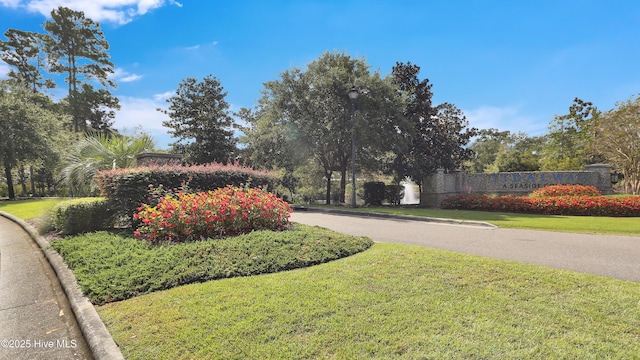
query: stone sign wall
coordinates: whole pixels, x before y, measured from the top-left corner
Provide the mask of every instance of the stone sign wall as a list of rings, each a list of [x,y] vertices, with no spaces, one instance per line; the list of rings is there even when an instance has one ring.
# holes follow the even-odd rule
[[[591,185],[596,187],[604,194],[609,194],[613,192],[612,185],[610,179],[611,166],[606,164],[595,164],[586,166],[584,171],[523,172],[519,172],[484,174],[470,174],[460,171],[445,173],[443,169],[439,169],[437,173],[427,178],[423,183],[421,198],[421,205],[426,206],[438,207],[441,201],[447,197],[461,194],[472,193],[502,195],[512,194],[517,195],[525,195],[544,186],[559,184],[570,184]]]

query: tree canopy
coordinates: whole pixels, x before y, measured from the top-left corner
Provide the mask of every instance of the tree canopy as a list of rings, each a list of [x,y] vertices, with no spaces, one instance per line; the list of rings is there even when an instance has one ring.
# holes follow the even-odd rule
[[[540,170],[540,159],[543,147],[546,141],[544,137],[532,137],[523,132],[515,133],[508,131],[499,131],[496,129],[486,129],[479,131],[479,136],[469,147],[475,154],[474,158],[466,163],[471,172],[480,173],[510,172],[525,171],[536,171]]]
[[[390,167],[396,174],[396,178],[410,177],[420,185],[423,178],[441,168],[448,170],[453,170],[462,166],[463,162],[469,159],[473,153],[467,146],[470,141],[477,133],[477,129],[468,127],[469,123],[461,110],[451,103],[444,103],[436,106],[432,106],[432,86],[427,79],[420,80],[418,76],[421,67],[410,63],[398,63],[392,69],[393,82],[398,88],[398,92],[408,97],[408,101],[403,109],[404,118],[411,123],[411,130],[402,134],[407,138],[409,145],[407,149],[396,153],[396,157]]]
[[[0,59],[12,67],[9,72],[8,76],[30,87],[35,91],[40,91],[44,89],[56,87],[54,83],[50,78],[45,80],[42,71],[44,67],[45,56],[42,52],[44,39],[42,34],[14,29],[8,29],[4,34],[7,40],[5,41],[0,41]]]
[[[170,128],[169,132],[177,141],[171,144],[174,150],[185,155],[185,161],[196,164],[201,164],[215,162],[225,162],[234,155],[235,147],[235,141],[233,129],[235,125],[234,120],[230,115],[229,106],[225,99],[227,94],[224,90],[220,82],[216,77],[210,75],[199,81],[194,78],[186,78],[179,85],[175,95],[166,100],[170,104],[168,109],[157,109],[161,112],[169,116],[169,120],[163,122],[164,126]]]
[[[624,180],[627,191],[636,194],[640,194],[640,94],[625,101],[616,103],[616,108],[608,111],[595,118],[593,125],[594,135],[592,139],[593,148],[612,164],[616,169],[621,170],[624,176]]]
[[[593,117],[599,114],[597,108],[590,102],[575,98],[572,104],[569,108],[569,113],[564,115],[555,115],[549,126],[549,131],[546,136],[547,140],[541,160],[541,167],[545,170],[576,170],[581,169],[593,159],[592,154],[589,152],[592,132],[591,126]]]
[[[41,104],[48,102],[40,94],[13,80],[0,80],[0,135],[0,160],[4,169],[10,198],[15,198],[11,171],[20,161],[29,161],[42,160],[48,157],[55,148],[55,143],[59,138],[59,133],[62,128],[63,116],[49,110]]]
[[[336,52],[326,52],[317,59],[308,64],[306,69],[293,68],[281,73],[280,79],[267,82],[258,106],[251,116],[244,117],[251,122],[251,127],[245,130],[252,160],[269,159],[272,164],[293,164],[302,165],[305,161],[299,154],[308,155],[322,168],[326,182],[325,201],[331,203],[331,180],[334,172],[340,172],[340,200],[344,202],[347,174],[351,158],[351,132],[353,131],[358,146],[357,163],[361,169],[374,166],[375,161],[385,153],[405,146],[403,133],[410,130],[401,113],[402,98],[397,95],[390,78],[384,78],[377,72],[372,72],[365,59],[356,59],[344,53]],[[357,115],[352,119],[351,101],[347,93],[355,85],[361,93],[357,101]],[[295,154],[278,161],[278,155],[292,150]],[[245,110],[245,115],[252,112]]]
[[[119,108],[118,101],[108,90],[115,87],[115,83],[108,76],[114,73],[114,65],[109,59],[108,51],[110,46],[103,33],[100,24],[85,16],[83,12],[74,10],[64,7],[60,7],[51,11],[51,20],[46,21],[44,25],[46,33],[43,37],[45,45],[44,50],[48,57],[49,72],[59,74],[65,74],[68,87],[67,98],[73,121],[73,132],[86,131],[88,123],[99,130],[110,126],[110,121],[114,116],[113,111],[104,111],[104,108]],[[92,82],[97,82],[104,88],[95,92]]]

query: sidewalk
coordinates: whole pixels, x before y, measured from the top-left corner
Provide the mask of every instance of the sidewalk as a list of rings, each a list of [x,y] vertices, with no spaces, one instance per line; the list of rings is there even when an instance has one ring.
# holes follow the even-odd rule
[[[43,251],[44,242],[28,224],[8,214],[0,213],[0,359],[114,359],[122,358],[121,353],[111,338],[92,305],[82,295],[71,272],[63,263],[59,255],[52,251]]]

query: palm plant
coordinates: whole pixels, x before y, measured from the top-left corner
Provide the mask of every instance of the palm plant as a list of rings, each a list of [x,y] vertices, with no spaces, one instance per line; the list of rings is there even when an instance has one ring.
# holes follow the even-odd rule
[[[132,136],[127,136],[112,132],[108,134],[95,132],[85,134],[84,138],[77,142],[73,148],[65,157],[65,165],[61,172],[62,179],[69,189],[71,196],[83,196],[94,195],[97,191],[97,185],[93,179],[97,171],[120,168],[135,167],[135,155],[153,150],[155,145],[151,136],[145,133]]]

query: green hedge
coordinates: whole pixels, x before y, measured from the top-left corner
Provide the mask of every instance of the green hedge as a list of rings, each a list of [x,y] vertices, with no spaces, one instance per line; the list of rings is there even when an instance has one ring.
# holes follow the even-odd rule
[[[62,202],[56,205],[52,210],[51,218],[53,227],[58,231],[66,235],[77,234],[105,229],[113,226],[113,217],[106,200],[102,198],[82,198]]]
[[[109,204],[119,216],[130,220],[132,216],[140,205],[148,201],[150,185],[156,187],[163,185],[164,189],[176,189],[186,186],[192,192],[215,190],[229,185],[236,186],[264,187],[274,190],[279,180],[277,173],[256,170],[251,168],[237,165],[213,164],[190,166],[154,166],[101,171],[95,177],[101,190],[101,194],[108,199]]]
[[[364,200],[366,205],[371,205],[378,206],[382,205],[383,201],[386,200],[392,205],[399,205],[404,195],[404,186],[400,185],[386,185],[382,182],[367,182],[363,184],[364,190]]]
[[[597,196],[563,196],[540,198],[533,198],[525,196],[516,197],[512,195],[493,197],[483,194],[464,194],[446,198],[441,202],[440,207],[446,209],[493,211],[515,212],[552,215],[593,216],[640,217],[640,196],[615,197]]]
[[[131,238],[104,232],[100,232],[65,238],[54,241],[50,244],[64,259],[66,264],[73,270],[84,293],[95,305],[122,300],[143,294],[192,283],[232,277],[257,275],[306,267],[345,257],[368,249],[374,243],[368,238],[341,234],[325,229],[295,223],[291,230],[278,232],[263,230],[224,239],[175,244],[171,246],[157,246]]]
[[[382,182],[367,182],[363,184],[364,192],[364,200],[366,205],[372,205],[377,206],[381,205],[385,197],[385,184]]]
[[[404,196],[404,186],[400,185],[386,185],[385,188],[385,199],[392,205],[398,205],[402,202],[401,201]]]

